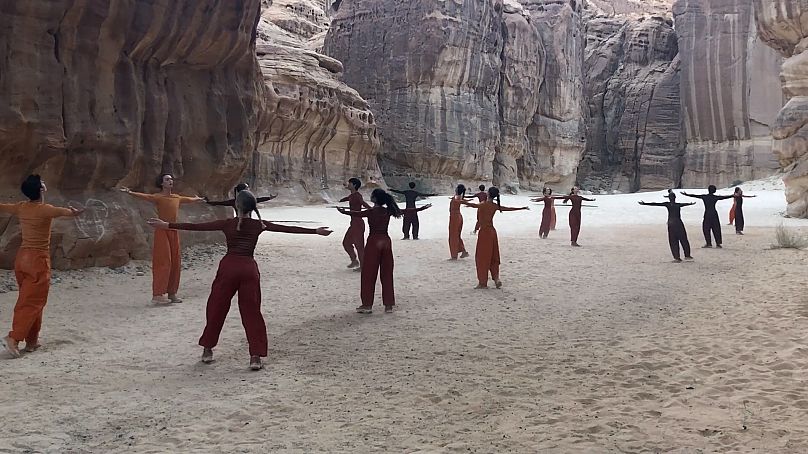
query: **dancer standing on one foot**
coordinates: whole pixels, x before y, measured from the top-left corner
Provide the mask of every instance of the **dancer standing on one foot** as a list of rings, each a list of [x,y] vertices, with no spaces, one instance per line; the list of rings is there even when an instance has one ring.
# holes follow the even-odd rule
[[[554,203],[555,200],[564,199],[564,196],[552,196],[552,189],[545,187],[543,190],[543,197],[530,200],[534,202],[544,202],[544,207],[542,211],[542,217],[539,232],[540,238],[545,239],[548,237],[550,230],[554,229],[555,214]]]
[[[226,206],[233,207],[236,212],[236,216],[239,216],[235,207],[235,198],[222,201],[210,201],[205,198],[205,202],[209,205],[214,206]],[[245,190],[249,190],[249,185],[245,183],[240,183],[233,188],[234,197],[237,197],[240,192]],[[278,196],[276,195],[270,194],[270,196],[264,197],[256,197],[257,203],[261,203],[272,200]]]
[[[393,282],[394,260],[392,250],[392,243],[388,233],[390,217],[401,217],[402,213],[392,196],[381,189],[374,189],[371,195],[371,202],[375,205],[370,209],[361,211],[338,208],[342,214],[352,216],[367,217],[370,231],[367,241],[361,275],[361,305],[355,310],[359,313],[366,314],[372,313],[377,276],[381,273],[382,297],[385,313],[391,313],[395,304],[395,296]]]
[[[743,195],[743,191],[740,187],[736,187],[733,196],[735,203],[735,227],[737,235],[744,235],[743,231],[745,226],[745,220],[743,210],[743,198],[752,198],[757,197],[753,195],[749,196]]]
[[[569,224],[571,232],[571,245],[574,247],[580,247],[577,241],[580,231],[582,214],[581,209],[583,201],[594,201],[597,199],[591,199],[583,197],[579,195],[579,189],[576,185],[572,189],[569,195],[563,197],[563,203],[572,202],[572,207],[569,214]]]
[[[477,209],[477,217],[480,227],[476,248],[475,259],[478,281],[477,289],[483,289],[487,288],[489,272],[497,288],[502,288],[502,283],[499,278],[500,256],[497,232],[493,224],[493,218],[496,212],[529,210],[529,207],[514,208],[501,206],[499,189],[491,186],[488,190],[488,197],[486,201],[479,204],[472,203],[464,200],[463,204]]]
[[[255,196],[246,189],[237,194],[235,201],[238,217],[203,223],[171,223],[158,219],[151,219],[147,222],[158,231],[178,230],[201,231],[222,231],[226,237],[227,253],[220,262],[216,276],[212,285],[206,308],[206,325],[199,342],[203,349],[202,362],[209,363],[213,361],[213,349],[218,343],[219,337],[229,311],[233,296],[238,292],[238,304],[242,322],[249,343],[250,368],[257,371],[263,367],[261,358],[267,356],[268,345],[266,327],[261,311],[260,271],[253,257],[256,244],[261,233],[265,231],[299,234],[316,234],[326,236],[332,233],[327,227],[312,229],[279,225],[260,219]],[[251,219],[252,212],[256,212],[259,219]]]
[[[456,188],[456,193],[451,199],[449,207],[449,247],[451,260],[457,260],[459,254],[461,259],[469,256],[462,238],[463,217],[460,208],[461,205],[466,198],[465,195],[466,189],[463,184],[459,184]]]
[[[711,231],[717,248],[722,248],[722,236],[720,219],[716,207],[717,201],[733,198],[733,195],[721,196],[716,195],[716,186],[709,185],[708,190],[708,194],[703,194],[699,195],[682,192],[682,194],[689,197],[701,199],[705,208],[702,226],[705,243],[704,248],[711,248],[712,244]]]
[[[51,277],[50,244],[52,219],[60,217],[76,216],[83,212],[83,209],[55,207],[44,202],[44,194],[48,190],[39,175],[29,175],[21,185],[21,191],[30,201],[13,204],[0,204],[0,213],[8,213],[18,217],[22,238],[22,242],[16,256],[14,267],[15,275],[19,290],[17,301],[13,311],[12,329],[4,340],[6,350],[15,358],[20,356],[19,343],[25,341],[25,351],[32,352],[39,348],[39,337],[44,309],[47,303]]]
[[[485,202],[488,198],[488,194],[485,190],[485,185],[478,185],[479,192],[478,192],[472,196],[466,197],[468,199],[477,198],[479,203]],[[476,221],[474,229],[471,234],[476,235],[480,227],[479,222]]]
[[[692,260],[691,251],[685,227],[681,218],[681,207],[695,205],[695,202],[689,203],[675,203],[676,197],[672,190],[668,190],[668,194],[669,202],[657,203],[647,203],[641,200],[639,204],[645,206],[659,206],[666,207],[668,211],[668,219],[667,223],[669,243],[671,251],[675,262],[681,262],[680,249],[680,244],[686,260]]]
[[[410,237],[410,229],[412,226],[412,236],[414,240],[419,240],[419,220],[416,208],[416,200],[420,197],[430,197],[438,195],[436,194],[427,194],[421,193],[415,190],[416,184],[410,181],[408,190],[402,191],[394,189],[390,189],[390,191],[396,193],[404,195],[406,203],[403,213],[404,218],[403,227],[404,240],[408,240]]]
[[[182,303],[182,301],[177,295],[180,281],[181,265],[181,258],[179,234],[176,230],[157,230],[154,235],[153,244],[152,269],[153,279],[153,293],[152,304]],[[181,196],[173,193],[174,181],[172,174],[160,174],[155,185],[162,190],[158,193],[149,194],[134,192],[127,188],[122,188],[121,191],[141,199],[151,202],[155,205],[158,219],[168,222],[177,222],[180,204],[196,202],[203,202],[204,198]]]
[[[361,271],[361,266],[363,258],[365,243],[365,222],[363,218],[359,216],[352,216],[349,227],[343,239],[343,247],[351,261],[347,268],[355,268],[355,271]],[[362,194],[358,191],[361,187],[361,181],[357,178],[351,178],[345,183],[345,187],[350,191],[349,195],[340,200],[340,202],[348,202],[350,211],[359,211],[363,208],[372,208],[364,200]]]

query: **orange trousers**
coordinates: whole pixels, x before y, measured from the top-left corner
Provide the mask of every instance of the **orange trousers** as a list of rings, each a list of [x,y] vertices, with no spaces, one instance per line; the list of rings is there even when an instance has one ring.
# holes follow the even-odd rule
[[[487,286],[489,271],[492,278],[495,281],[499,280],[500,257],[497,233],[495,229],[492,225],[483,225],[479,231],[475,255],[476,268],[479,285],[484,287]]]
[[[460,253],[466,251],[464,243],[461,237],[463,224],[463,218],[461,213],[450,213],[449,222],[449,244],[450,254],[452,258],[457,258]]]
[[[733,205],[729,213],[729,223],[731,226],[734,222],[736,217],[736,206],[734,202]]]
[[[17,253],[15,263],[15,274],[19,289],[19,295],[14,310],[12,325],[12,329],[9,333],[9,337],[19,342],[24,341],[29,345],[36,345],[41,327],[43,311],[48,298],[51,275],[50,252],[46,250],[28,249],[22,248]]]
[[[179,232],[175,230],[155,230],[153,246],[152,268],[153,278],[153,296],[158,296],[166,294],[175,295],[178,291],[180,279],[181,262],[181,258],[179,242]]]

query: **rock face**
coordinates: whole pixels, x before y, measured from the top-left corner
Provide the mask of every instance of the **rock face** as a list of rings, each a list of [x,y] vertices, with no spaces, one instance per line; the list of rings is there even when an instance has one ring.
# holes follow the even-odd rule
[[[673,5],[681,62],[681,94],[687,140],[683,185],[691,187],[703,187],[709,184],[724,186],[732,184],[734,180],[746,180],[772,175],[780,167],[772,154],[772,140],[770,127],[784,102],[777,73],[782,59],[760,41],[755,30],[752,0],[679,0]]]
[[[581,71],[583,39],[580,2],[573,0],[516,0],[454,1],[419,0],[406,2],[379,0],[344,0],[333,4],[337,8],[325,41],[325,53],[345,63],[344,80],[367,99],[384,137],[379,161],[387,183],[397,185],[416,177],[427,187],[446,188],[457,179],[490,181],[514,190],[522,186],[539,186],[549,181],[571,183],[584,145]]]
[[[588,102],[589,126],[587,132],[587,148],[579,168],[578,181],[588,189],[628,192],[676,187],[680,185],[684,164],[685,137],[682,123],[679,92],[680,84],[680,61],[677,55],[677,39],[670,20],[657,16],[642,20],[625,17],[615,18],[593,17],[587,23],[587,39],[585,63],[585,96]]]
[[[265,3],[258,29],[257,55],[266,89],[257,150],[252,171],[255,188],[264,189],[281,187],[285,198],[320,200],[329,188],[341,190],[341,183],[354,175],[366,182],[380,182],[381,175],[377,162],[377,155],[380,144],[374,116],[365,100],[354,90],[338,79],[343,67],[341,62],[312,50],[321,47],[328,20],[325,10],[328,6],[325,1],[277,0]]]
[[[111,189],[120,185],[150,191],[156,174],[169,171],[177,175],[180,192],[222,196],[249,169],[256,142],[262,84],[256,83],[257,65],[254,53],[254,28],[259,18],[260,1],[177,0],[76,2],[28,0],[0,4],[0,145],[0,197],[5,202],[19,200],[19,182],[29,173],[40,173],[49,186],[49,203],[73,201],[88,206],[88,213],[80,219],[56,222],[53,239],[54,266],[61,268],[123,264],[131,257],[148,258],[150,233],[142,220],[151,215],[151,208]],[[19,240],[16,222],[4,217],[0,224],[0,265],[9,267]],[[201,207],[185,211],[195,220],[210,215],[211,211]]]
[[[796,217],[808,217],[808,136],[808,67],[808,5],[808,0],[755,0],[754,3],[759,34],[762,40],[786,58],[782,66],[781,76],[783,93],[788,101],[778,114],[773,124],[772,131],[774,142],[773,148],[780,165],[789,173],[783,178],[786,185],[787,211],[788,215]]]

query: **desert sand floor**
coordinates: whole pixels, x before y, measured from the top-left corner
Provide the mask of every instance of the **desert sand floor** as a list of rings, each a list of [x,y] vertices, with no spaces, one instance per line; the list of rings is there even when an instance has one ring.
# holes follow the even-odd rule
[[[222,248],[201,248],[187,253],[190,268],[183,273],[182,304],[156,308],[148,304],[151,275],[138,276],[135,265],[119,271],[100,269],[59,273],[45,316],[42,350],[15,360],[0,358],[1,452],[656,452],[808,452],[808,298],[805,286],[806,252],[770,249],[775,228],[751,224],[742,238],[725,228],[725,250],[702,250],[699,224],[688,224],[696,262],[673,264],[668,250],[663,208],[650,208],[656,225],[596,225],[585,210],[580,249],[569,248],[564,211],[559,209],[559,228],[545,241],[535,237],[539,212],[498,214],[497,225],[521,225],[501,238],[503,290],[476,290],[473,258],[448,263],[445,202],[423,215],[426,226],[421,241],[402,241],[394,234],[398,312],[357,315],[359,275],[346,269],[347,260],[340,243],[348,218],[341,220],[330,238],[265,233],[257,251],[263,282],[263,307],[271,342],[265,371],[249,372],[246,342],[234,303],[212,366],[197,362],[202,349],[195,345],[204,323],[204,305]],[[7,330],[16,292],[0,293],[0,327]],[[466,209],[465,243],[473,255],[475,238],[467,234],[474,214]],[[283,216],[310,211],[289,209]]]

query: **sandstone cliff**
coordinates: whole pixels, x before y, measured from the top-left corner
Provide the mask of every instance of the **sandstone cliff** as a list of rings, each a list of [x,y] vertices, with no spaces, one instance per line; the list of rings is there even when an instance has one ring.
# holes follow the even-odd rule
[[[773,124],[774,150],[780,165],[789,173],[784,177],[788,207],[787,214],[796,217],[808,217],[808,141],[808,63],[808,1],[804,0],[754,0],[757,24],[761,39],[786,58],[782,65],[781,77],[783,94],[789,100],[778,114]]]
[[[116,185],[151,191],[154,178],[161,170],[176,174],[181,192],[221,196],[240,179],[252,160],[251,150],[255,148],[261,86],[256,83],[257,65],[254,54],[254,29],[259,17],[260,1],[177,0],[82,2],[30,0],[4,3],[0,10],[0,141],[0,196],[4,202],[19,200],[19,183],[27,173],[41,173],[51,190],[48,201],[56,203],[71,201],[88,206],[88,213],[80,219],[57,221],[53,235],[54,265],[61,268],[125,263],[130,257],[148,258],[150,233],[143,219],[152,215],[150,207],[112,190]],[[19,240],[16,221],[0,220],[0,266],[9,266]],[[210,211],[201,207],[186,211],[193,219],[210,215]]]
[[[736,180],[747,180],[772,175],[779,167],[772,154],[772,140],[770,128],[777,113],[784,104],[777,75],[781,60],[779,56],[760,41],[755,31],[754,12],[751,0],[679,0],[673,5],[681,62],[681,94],[687,140],[683,185],[693,187],[703,187],[710,183],[723,186],[732,184]]]

